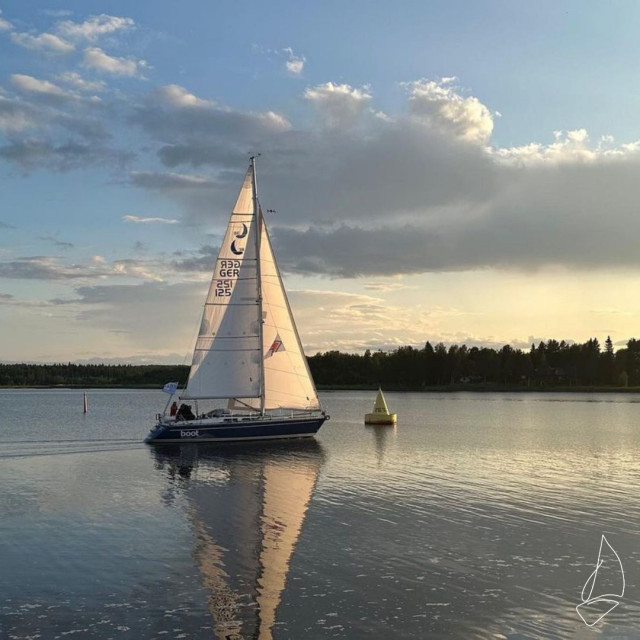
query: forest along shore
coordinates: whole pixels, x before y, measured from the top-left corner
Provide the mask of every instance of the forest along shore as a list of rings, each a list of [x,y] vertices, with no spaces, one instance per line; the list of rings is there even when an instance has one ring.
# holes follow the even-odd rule
[[[640,340],[631,339],[615,352],[610,338],[606,338],[603,349],[597,339],[593,338],[582,344],[551,340],[532,345],[527,351],[506,345],[499,349],[461,345],[427,344],[422,348],[407,346],[391,351],[365,351],[362,355],[330,351],[311,356],[306,359],[319,390],[369,390],[381,385],[385,390],[438,392],[449,391],[511,391],[640,392]],[[65,364],[0,363],[0,387],[139,388],[160,388],[168,381],[186,382],[189,367],[182,365],[80,364],[69,363]]]

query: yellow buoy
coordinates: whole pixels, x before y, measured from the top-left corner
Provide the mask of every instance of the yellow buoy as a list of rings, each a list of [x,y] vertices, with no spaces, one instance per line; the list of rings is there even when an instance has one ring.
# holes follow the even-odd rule
[[[373,413],[369,413],[365,415],[365,424],[392,425],[396,424],[397,420],[397,417],[395,413],[390,413],[381,389],[379,388],[374,407]]]

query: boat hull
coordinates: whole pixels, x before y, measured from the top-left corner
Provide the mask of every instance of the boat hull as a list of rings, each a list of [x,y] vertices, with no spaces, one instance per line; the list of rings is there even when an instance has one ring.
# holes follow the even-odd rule
[[[326,416],[315,416],[308,418],[295,418],[259,420],[243,420],[209,424],[205,421],[199,420],[170,423],[159,422],[149,434],[144,441],[150,444],[174,443],[179,442],[183,443],[241,441],[277,439],[309,437],[314,436],[327,418]]]

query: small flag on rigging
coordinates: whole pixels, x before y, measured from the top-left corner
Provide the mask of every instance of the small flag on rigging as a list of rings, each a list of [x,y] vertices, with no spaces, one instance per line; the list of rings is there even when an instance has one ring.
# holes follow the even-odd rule
[[[178,387],[179,382],[170,382],[165,384],[162,390],[166,393],[173,395],[176,391]]]

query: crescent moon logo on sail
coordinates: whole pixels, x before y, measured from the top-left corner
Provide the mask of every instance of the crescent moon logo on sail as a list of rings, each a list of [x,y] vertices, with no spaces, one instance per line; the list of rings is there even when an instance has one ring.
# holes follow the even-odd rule
[[[241,233],[236,233],[235,236],[236,238],[241,239],[247,236],[248,230],[247,225],[243,223],[243,229]]]
[[[242,255],[244,252],[244,248],[237,248],[236,245],[236,240],[234,240],[231,244],[230,248],[232,252],[236,255]]]

